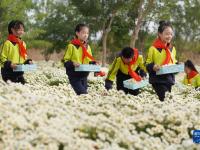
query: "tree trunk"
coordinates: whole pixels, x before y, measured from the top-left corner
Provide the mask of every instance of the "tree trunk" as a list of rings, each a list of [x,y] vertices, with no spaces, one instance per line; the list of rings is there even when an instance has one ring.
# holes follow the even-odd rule
[[[102,41],[103,54],[102,57],[102,66],[104,67],[106,65],[107,51],[107,40],[108,32],[104,31],[103,30]]]
[[[46,49],[42,52],[42,53],[46,62],[48,62],[50,60],[51,54],[47,52],[49,51]]]
[[[139,12],[138,17],[138,18],[135,28],[134,27],[133,32],[131,38],[130,47],[134,48],[135,46],[136,40],[138,39],[138,35],[142,24],[142,21],[144,17],[144,11],[142,10],[142,6],[144,1],[142,0],[140,2],[140,3],[138,11]]]
[[[106,65],[107,53],[107,39],[108,35],[111,30],[111,26],[114,18],[115,17],[115,13],[111,13],[113,14],[109,17],[104,25],[103,29],[102,42],[102,66],[104,67]]]
[[[132,32],[130,43],[130,47],[134,48],[135,46],[136,40],[137,42],[139,32],[142,25],[143,19],[145,18],[149,11],[150,8],[151,10],[155,0],[149,0],[145,10],[143,7],[144,0],[141,0],[139,5],[138,12],[138,16],[137,20],[138,19],[134,29],[133,30],[133,34]]]

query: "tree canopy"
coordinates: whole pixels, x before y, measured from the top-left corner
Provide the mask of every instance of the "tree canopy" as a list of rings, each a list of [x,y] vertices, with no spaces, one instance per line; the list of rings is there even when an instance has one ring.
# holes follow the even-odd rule
[[[85,23],[89,25],[90,29],[90,43],[96,56],[103,61],[104,65],[109,57],[114,57],[117,52],[125,46],[138,47],[141,51],[145,52],[151,44],[152,40],[156,37],[157,33],[158,22],[161,20],[168,20],[172,22],[175,33],[174,42],[180,51],[188,50],[200,52],[200,45],[199,41],[200,37],[200,0],[133,0],[83,0],[36,0],[0,0],[0,40],[1,42],[5,40],[7,35],[7,26],[10,21],[14,19],[18,19],[23,21],[26,27],[26,33],[24,37],[29,48],[35,48],[42,49],[45,56],[55,51],[58,52],[64,50],[67,44],[74,36],[74,29],[77,23]]]

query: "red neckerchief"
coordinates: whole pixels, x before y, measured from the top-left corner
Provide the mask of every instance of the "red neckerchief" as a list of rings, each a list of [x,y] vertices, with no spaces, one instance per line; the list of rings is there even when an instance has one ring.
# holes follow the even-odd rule
[[[173,64],[173,61],[171,57],[170,49],[168,48],[172,45],[168,44],[166,45],[159,39],[161,38],[157,38],[153,43],[153,46],[158,49],[165,49],[166,55],[166,57],[163,63],[162,64],[162,65],[166,65],[169,64],[170,60],[171,60]]]
[[[192,71],[188,74],[187,75],[188,83],[191,83],[191,79],[197,75],[199,73],[196,71]]]
[[[94,57],[90,54],[89,54],[85,45],[78,39],[73,39],[71,42],[71,44],[78,46],[80,46],[81,47],[83,52],[82,57],[82,63],[83,63],[85,58],[87,57],[91,59],[93,61],[95,61]],[[105,76],[105,72],[101,71],[99,72],[98,72],[94,75],[99,76]]]
[[[96,61],[95,60],[92,55],[88,53],[86,46],[84,46],[84,44],[78,39],[73,39],[71,42],[71,44],[76,45],[81,47],[83,52],[82,57],[82,63],[83,63],[85,58],[87,57],[91,59],[92,61]]]
[[[26,49],[23,44],[23,41],[18,38],[14,35],[13,34],[9,34],[7,39],[12,42],[17,43],[19,46],[20,52],[20,56],[21,56],[25,59],[26,59],[27,53]]]
[[[137,81],[141,81],[142,79],[136,72],[131,69],[131,66],[136,63],[137,60],[139,55],[138,52],[139,51],[135,48],[132,50],[134,51],[134,55],[131,62],[129,63],[128,68],[129,75]]]

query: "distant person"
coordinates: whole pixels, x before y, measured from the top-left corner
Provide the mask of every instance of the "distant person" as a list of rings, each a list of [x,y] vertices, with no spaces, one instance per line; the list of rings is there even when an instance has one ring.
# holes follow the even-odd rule
[[[138,51],[137,49],[133,49],[129,47],[124,47],[126,48],[123,48],[118,57],[115,58],[112,64],[109,69],[109,71],[107,77],[105,81],[105,88],[108,90],[112,89],[113,83],[115,80],[116,77],[117,90],[121,90],[125,92],[127,94],[138,95],[139,93],[139,89],[133,90],[125,88],[123,84],[123,81],[133,78],[134,79],[137,81],[141,81],[143,76],[144,78],[146,75],[145,70],[146,72],[146,68],[145,68],[142,55],[139,55]]]
[[[0,51],[1,51],[0,55],[0,59],[1,71],[2,79],[6,82],[9,80],[13,82],[18,82],[24,84],[25,84],[25,80],[23,76],[24,72],[14,72],[13,69],[16,69],[16,65],[19,64],[32,64],[32,60],[31,59],[27,59],[27,55],[26,46],[25,42],[21,39],[21,37],[24,33],[24,25],[21,21],[17,20],[14,20],[10,22],[8,26],[8,32],[9,34],[6,41],[1,45]]]
[[[191,60],[187,60],[184,64],[184,69],[186,74],[183,80],[183,84],[187,85],[191,85],[196,88],[200,87],[200,75],[196,68],[195,67]]]
[[[87,80],[89,73],[90,72],[77,72],[75,71],[75,67],[79,67],[82,64],[96,64],[96,62],[93,57],[91,49],[88,43],[89,31],[89,27],[85,24],[78,24],[75,29],[75,37],[68,45],[64,55],[63,62],[66,69],[66,74],[68,75],[69,81],[72,87],[76,93],[78,95],[83,94],[87,94],[87,90],[88,86],[87,84]],[[103,72],[99,72],[98,75],[102,73],[103,75]]]
[[[158,35],[157,39],[153,42],[152,46],[150,47],[147,55],[146,64],[147,69],[149,73],[149,81],[151,85],[152,83],[153,88],[158,96],[160,101],[164,101],[166,92],[171,92],[172,84],[173,86],[175,82],[175,78],[174,74],[168,74],[160,75],[156,75],[156,73],[160,68],[161,66],[171,64],[175,64],[177,63],[176,56],[176,50],[174,46],[172,44],[173,33],[173,29],[171,23],[167,21],[160,21],[159,24],[158,31]]]

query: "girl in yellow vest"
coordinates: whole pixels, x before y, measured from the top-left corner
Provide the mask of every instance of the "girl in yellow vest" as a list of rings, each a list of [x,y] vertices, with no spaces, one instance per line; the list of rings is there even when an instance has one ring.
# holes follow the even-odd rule
[[[105,81],[105,87],[107,90],[112,89],[113,81],[114,83],[116,77],[117,90],[121,90],[125,92],[127,94],[138,95],[139,93],[139,89],[133,90],[125,88],[122,82],[131,78],[136,79],[134,80],[139,81],[143,79],[141,78],[146,76],[145,70],[146,72],[146,68],[145,68],[142,55],[139,55],[138,50],[134,48],[134,49],[129,47],[125,47],[121,52],[118,57],[116,57],[109,69],[109,71],[107,77]]]
[[[187,85],[191,85],[196,88],[200,87],[200,75],[196,68],[195,67],[191,60],[187,60],[184,64],[185,68],[185,72],[186,74],[183,80],[183,84]]]
[[[166,21],[162,21],[158,24],[160,24],[158,28],[158,38],[154,41],[152,45],[149,49],[146,61],[146,66],[149,73],[149,79],[150,85],[151,83],[153,87],[160,100],[160,101],[164,101],[166,91],[171,92],[171,88],[173,84],[174,86],[175,80],[174,74],[168,74],[160,75],[156,75],[156,71],[158,71],[162,65],[175,64],[177,63],[176,56],[176,50],[174,46],[171,43],[173,36],[173,29],[171,23]]]
[[[8,30],[9,34],[7,39],[1,46],[0,60],[1,70],[2,79],[6,82],[8,80],[12,81],[13,82],[19,82],[23,84],[25,83],[25,78],[24,80],[23,73],[25,72],[14,72],[13,69],[15,69],[17,64],[31,64],[32,62],[32,60],[31,59],[27,59],[26,45],[24,41],[22,41],[21,37],[24,33],[24,25],[21,21],[17,20],[14,20],[10,22],[8,26]]]
[[[81,63],[82,64],[95,64],[96,62],[93,57],[91,49],[87,41],[88,41],[89,33],[89,28],[87,25],[83,24],[78,24],[75,29],[75,37],[68,45],[63,59],[64,65],[66,69],[66,73],[68,76],[69,81],[72,87],[76,93],[78,95],[83,94],[87,94],[87,89],[88,85],[87,84],[87,78],[89,74],[89,72],[77,72],[75,71],[75,67],[79,67]]]

